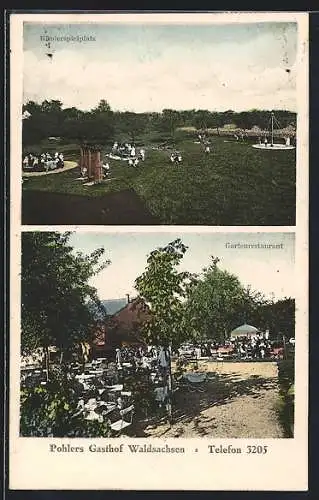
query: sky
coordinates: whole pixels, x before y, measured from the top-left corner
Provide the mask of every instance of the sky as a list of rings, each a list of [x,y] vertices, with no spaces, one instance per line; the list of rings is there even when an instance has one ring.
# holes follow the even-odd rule
[[[156,248],[166,245],[177,238],[181,239],[188,248],[179,269],[197,273],[210,264],[211,255],[220,259],[219,267],[237,276],[242,284],[262,293],[268,298],[280,299],[286,297],[295,297],[294,262],[294,233],[251,233],[173,232],[156,232],[138,233],[134,232],[116,233],[109,233],[81,232],[77,231],[72,234],[70,242],[75,249],[87,254],[99,247],[105,248],[104,256],[112,263],[98,275],[92,279],[91,284],[97,288],[100,299],[125,298],[126,294],[135,297],[134,280],[145,271],[147,256]],[[267,249],[257,248],[248,248],[240,249],[233,246],[241,244],[281,244],[282,248]]]
[[[177,109],[204,109],[222,111],[231,109],[237,111],[252,109],[285,109],[296,112],[296,72],[297,24],[277,22],[197,25],[103,24],[45,24],[24,22],[24,92],[23,101],[33,100],[39,103],[45,99],[57,99],[62,101],[64,106],[88,110],[96,106],[100,99],[107,99],[113,110],[142,112],[159,111],[166,108]],[[42,41],[40,36],[61,37],[78,36],[95,39],[86,41]],[[53,54],[52,59],[47,56],[48,52]]]

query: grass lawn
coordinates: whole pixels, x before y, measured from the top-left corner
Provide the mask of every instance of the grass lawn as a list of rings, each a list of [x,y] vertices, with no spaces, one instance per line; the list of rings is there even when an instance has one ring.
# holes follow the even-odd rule
[[[97,186],[85,187],[82,182],[74,179],[79,176],[79,170],[75,169],[55,175],[31,178],[23,184],[23,190],[46,191],[95,197],[132,188],[143,201],[150,212],[163,224],[173,224],[186,225],[190,224],[217,225],[295,225],[295,151],[266,151],[253,149],[249,143],[225,142],[225,138],[212,138],[211,155],[205,156],[199,144],[194,144],[191,139],[179,141],[178,148],[184,157],[181,165],[172,165],[169,161],[169,152],[147,149],[146,160],[135,169],[128,167],[126,162],[110,160],[112,180]]]
[[[113,179],[102,184],[91,186],[84,186],[84,182],[80,180],[76,180],[80,177],[80,171],[78,167],[74,168],[74,169],[55,174],[27,178],[23,185],[23,190],[28,191],[36,191],[51,192],[63,194],[70,194],[96,197],[105,195],[106,193],[120,191],[127,188],[129,184],[126,179],[124,173],[124,167],[120,167],[121,175],[117,176],[114,170],[120,170],[116,167],[112,169],[112,175]],[[125,172],[126,176],[129,175],[127,169]]]

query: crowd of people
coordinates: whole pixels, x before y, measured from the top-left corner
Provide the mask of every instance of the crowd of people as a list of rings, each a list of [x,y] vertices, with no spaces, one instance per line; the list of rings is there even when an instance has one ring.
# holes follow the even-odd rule
[[[200,359],[202,357],[210,358],[214,359],[219,357],[232,359],[255,360],[272,359],[282,357],[284,353],[284,347],[282,342],[278,343],[257,335],[252,337],[240,337],[223,343],[213,342],[209,342],[194,344],[183,345],[176,352],[177,356]]]
[[[23,171],[46,171],[58,169],[64,167],[64,157],[62,153],[56,152],[53,155],[48,152],[44,152],[46,153],[36,154],[30,153],[26,155],[23,159]]]

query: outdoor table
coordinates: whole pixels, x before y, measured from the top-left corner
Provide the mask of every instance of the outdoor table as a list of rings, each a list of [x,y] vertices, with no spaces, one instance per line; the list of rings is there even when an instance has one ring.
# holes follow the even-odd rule
[[[97,401],[96,398],[90,398],[86,404],[85,403],[85,407],[89,408],[89,407],[93,408],[92,407],[97,405]]]
[[[121,392],[123,389],[123,384],[118,384],[111,386],[107,386],[106,388],[111,392]]]
[[[112,402],[100,402],[98,409],[103,409],[105,412],[105,416],[106,415],[112,412],[117,408],[117,404]],[[104,409],[105,408],[105,410]]]
[[[122,391],[121,394],[123,396],[128,396],[128,397],[132,396],[132,392],[130,391]]]
[[[128,362],[124,362],[121,364],[125,367],[132,367],[132,363]]]
[[[99,422],[103,422],[103,416],[98,414],[93,410],[91,410],[85,418],[85,420],[93,421],[98,420]]]
[[[103,370],[90,370],[89,373],[90,376],[94,377],[103,375]]]
[[[114,387],[109,388],[110,392],[119,392],[123,391],[123,383],[122,385],[120,384],[116,385],[112,386]]]
[[[184,377],[188,382],[195,383],[201,383],[205,381],[207,377],[207,376],[206,372],[202,373],[198,372],[199,373],[187,373],[183,375],[183,379]]]
[[[98,376],[99,376],[103,375],[104,371],[105,370],[100,369],[98,371],[97,369],[94,373]]]

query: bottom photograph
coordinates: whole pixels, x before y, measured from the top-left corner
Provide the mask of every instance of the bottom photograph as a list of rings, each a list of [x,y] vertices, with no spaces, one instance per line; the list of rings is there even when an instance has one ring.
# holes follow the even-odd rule
[[[295,283],[294,260],[295,234],[285,232],[187,232],[153,230],[155,232],[94,232],[90,231],[52,232],[27,231],[22,233],[21,252],[20,437],[115,437],[128,438],[294,438]]]

